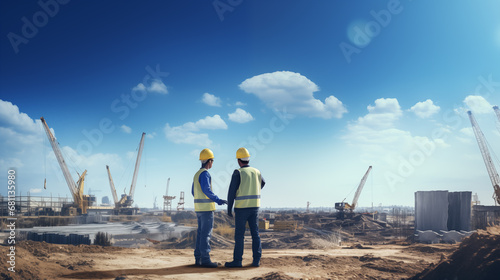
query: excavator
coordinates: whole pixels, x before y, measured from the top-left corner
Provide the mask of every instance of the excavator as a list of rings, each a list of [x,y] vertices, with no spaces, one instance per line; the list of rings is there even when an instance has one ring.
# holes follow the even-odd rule
[[[365,184],[368,176],[372,168],[370,165],[368,169],[361,180],[359,185],[354,196],[353,200],[351,204],[344,202],[346,198],[341,202],[339,202],[335,203],[335,209],[338,210],[338,216],[336,216],[340,219],[344,219],[347,216],[347,217],[351,217],[353,216],[353,212],[357,204],[358,199]],[[347,215],[346,214],[347,211]]]
[[[476,120],[471,111],[467,111],[474,133],[485,164],[488,173],[494,190],[493,197],[495,205],[500,205],[500,180],[499,175],[496,169],[490,154],[487,144],[486,139],[479,126]],[[500,120],[500,113],[497,106],[494,107],[494,108]]]
[[[115,214],[125,214],[132,215],[136,213],[137,209],[132,207],[133,202],[133,198],[135,190],[140,163],[142,153],[144,145],[144,140],[146,133],[143,133],[140,142],[134,171],[132,181],[128,196],[125,191],[125,189],[119,200],[117,194],[114,184],[110,171],[108,164],[106,167],[110,184],[111,192],[114,200],[115,206]]]
[[[73,204],[68,205],[64,205],[62,209],[62,215],[66,215],[73,216],[77,215],[86,214],[88,207],[95,203],[95,196],[89,195],[84,195],[84,182],[87,170],[84,171],[81,175],[79,174],[79,178],[75,183],[69,171],[61,151],[55,138],[51,132],[44,118],[41,116],[41,121],[42,123],[57,160],[60,166],[67,184],[73,197]]]

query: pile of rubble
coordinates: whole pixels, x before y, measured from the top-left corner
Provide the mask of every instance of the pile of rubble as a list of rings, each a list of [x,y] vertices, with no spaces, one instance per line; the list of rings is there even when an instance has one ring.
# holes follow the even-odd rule
[[[483,230],[479,230],[463,240],[458,249],[446,259],[435,265],[431,265],[422,272],[409,279],[410,280],[450,279],[455,279],[459,280],[464,279],[498,279],[500,272],[500,227],[496,226]]]

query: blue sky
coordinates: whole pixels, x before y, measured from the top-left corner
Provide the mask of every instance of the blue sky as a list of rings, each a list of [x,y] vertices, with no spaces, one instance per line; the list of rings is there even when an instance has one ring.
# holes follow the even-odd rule
[[[152,207],[155,195],[161,203],[167,179],[171,177],[170,196],[186,191],[186,207],[192,207],[190,188],[193,176],[199,166],[198,153],[209,146],[217,157],[211,173],[215,194],[226,197],[231,172],[236,168],[235,153],[240,146],[248,147],[252,155],[251,164],[261,170],[267,182],[262,201],[263,207],[305,207],[307,200],[314,206],[331,207],[346,197],[349,202],[368,165],[374,166],[359,200],[359,206],[384,205],[414,205],[414,191],[423,190],[471,191],[477,193],[482,204],[493,205],[493,190],[465,111],[472,110],[491,146],[492,154],[500,152],[499,125],[491,106],[500,104],[500,20],[497,15],[500,5],[497,1],[348,1],[175,1],[69,1],[44,0],[32,2],[1,1],[0,90],[0,180],[5,180],[8,168],[17,168],[19,192],[35,195],[71,196],[39,121],[43,115],[59,141],[75,181],[77,172],[88,170],[85,193],[91,188],[99,198],[111,195],[105,167],[109,164],[118,192],[129,191],[136,151],[142,132],[147,134],[135,196],[138,206]],[[42,188],[47,177],[47,190]]]

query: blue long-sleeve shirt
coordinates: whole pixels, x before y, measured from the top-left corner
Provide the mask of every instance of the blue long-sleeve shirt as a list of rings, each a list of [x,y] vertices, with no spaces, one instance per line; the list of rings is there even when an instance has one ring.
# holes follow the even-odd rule
[[[199,178],[199,182],[201,187],[202,192],[211,200],[218,204],[219,204],[221,199],[216,195],[213,192],[210,187],[211,183],[211,177],[208,171],[205,171],[200,174]],[[192,185],[192,194],[194,197],[194,182]]]

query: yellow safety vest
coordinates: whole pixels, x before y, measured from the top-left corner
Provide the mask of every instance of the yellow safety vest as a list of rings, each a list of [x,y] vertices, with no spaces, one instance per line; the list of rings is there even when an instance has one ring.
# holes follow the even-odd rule
[[[194,198],[195,212],[214,211],[215,211],[215,203],[204,194],[201,188],[200,182],[199,181],[199,177],[202,172],[207,171],[207,169],[203,168],[201,168],[194,176],[193,180],[194,188]],[[210,181],[210,189],[212,189],[212,186]]]
[[[260,207],[261,181],[262,181],[260,172],[257,168],[250,167],[239,168],[240,176],[240,185],[236,193],[235,204],[235,208],[243,208]]]

